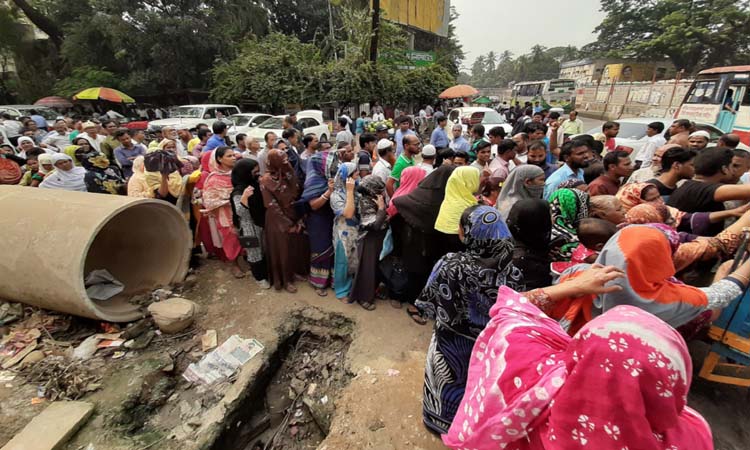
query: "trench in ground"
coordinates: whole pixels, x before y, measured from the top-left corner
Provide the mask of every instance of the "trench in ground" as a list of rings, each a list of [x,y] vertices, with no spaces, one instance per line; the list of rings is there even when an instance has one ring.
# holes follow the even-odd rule
[[[324,440],[329,431],[335,412],[335,398],[349,382],[353,375],[346,368],[346,355],[351,343],[351,322],[340,317],[332,322],[318,320],[313,326],[301,325],[283,339],[278,348],[248,387],[244,398],[235,410],[228,413],[223,430],[210,448],[214,450],[254,450],[287,449],[295,450],[314,449]],[[342,319],[348,323],[341,326]]]

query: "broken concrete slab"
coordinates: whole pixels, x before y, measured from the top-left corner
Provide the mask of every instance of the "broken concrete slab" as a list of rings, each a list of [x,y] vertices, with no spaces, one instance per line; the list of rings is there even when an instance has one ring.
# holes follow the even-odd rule
[[[94,409],[94,404],[86,402],[67,401],[53,403],[33,419],[9,442],[1,450],[57,450],[88,420]]]

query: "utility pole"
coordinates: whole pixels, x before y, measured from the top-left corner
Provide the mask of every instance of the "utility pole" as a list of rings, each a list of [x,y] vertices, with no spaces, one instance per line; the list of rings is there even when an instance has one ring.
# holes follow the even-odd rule
[[[377,59],[378,52],[378,48],[380,21],[380,0],[372,0],[372,6],[373,6],[371,39],[369,60],[373,63],[375,63]]]
[[[337,50],[336,52],[335,44],[334,27],[332,11],[331,0],[328,0],[327,4],[328,8],[329,24],[329,32],[331,41],[330,45],[334,47],[334,59],[338,62]]]

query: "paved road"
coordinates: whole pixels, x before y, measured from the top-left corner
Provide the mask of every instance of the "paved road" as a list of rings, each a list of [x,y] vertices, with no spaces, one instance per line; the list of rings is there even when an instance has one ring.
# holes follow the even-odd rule
[[[601,131],[601,126],[605,121],[601,120],[583,117],[581,117],[581,121],[582,120],[584,125],[583,126],[584,132],[585,132],[594,128],[598,128],[598,131]]]

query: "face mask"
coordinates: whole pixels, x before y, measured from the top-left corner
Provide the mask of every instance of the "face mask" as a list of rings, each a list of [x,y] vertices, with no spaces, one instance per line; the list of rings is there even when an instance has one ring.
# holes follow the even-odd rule
[[[541,198],[543,194],[544,190],[544,185],[526,185],[526,189],[529,194],[534,198]]]

